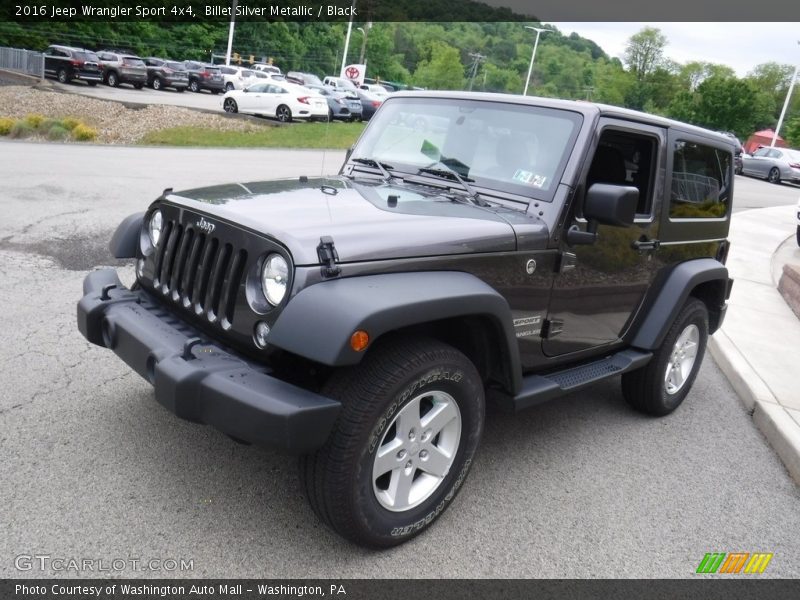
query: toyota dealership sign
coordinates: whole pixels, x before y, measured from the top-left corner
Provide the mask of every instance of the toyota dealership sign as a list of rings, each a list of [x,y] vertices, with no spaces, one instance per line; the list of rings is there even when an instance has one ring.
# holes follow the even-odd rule
[[[360,64],[352,64],[346,66],[343,68],[340,76],[351,81],[357,86],[363,85],[366,72],[366,65]]]

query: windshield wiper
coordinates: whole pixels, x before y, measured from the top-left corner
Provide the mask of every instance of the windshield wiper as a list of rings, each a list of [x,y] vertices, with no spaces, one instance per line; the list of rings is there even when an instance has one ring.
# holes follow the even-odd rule
[[[470,201],[479,206],[487,206],[489,205],[480,199],[478,193],[467,181],[475,181],[468,178],[464,178],[454,169],[449,166],[446,161],[450,159],[443,159],[434,162],[427,166],[419,169],[417,173],[427,173],[451,180],[455,179],[467,193],[467,196]],[[441,165],[445,169],[437,168],[433,168],[437,165]]]
[[[392,178],[392,176],[387,169],[391,169],[395,168],[391,165],[374,160],[375,159],[356,157],[358,158],[351,158],[350,161],[356,162],[370,166],[378,168],[384,178],[384,181],[387,182]]]

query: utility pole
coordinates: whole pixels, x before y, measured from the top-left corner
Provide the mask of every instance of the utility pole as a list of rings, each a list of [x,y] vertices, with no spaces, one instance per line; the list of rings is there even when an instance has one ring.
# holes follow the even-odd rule
[[[595,88],[593,87],[588,86],[583,88],[586,95],[586,101],[591,101],[593,92]]]
[[[796,63],[793,75],[778,122],[771,141],[770,147],[774,147],[787,110],[798,75],[798,68],[800,67],[800,63]],[[800,45],[800,39],[796,42]]]
[[[478,69],[480,64],[486,57],[478,53],[470,53],[469,56],[473,58],[473,62],[470,68],[470,76],[469,91],[472,91],[473,87],[474,80],[477,74]]]
[[[535,42],[533,48],[531,59],[524,89],[523,95],[527,95],[529,85],[533,66],[536,53],[539,41],[540,34],[544,32],[548,32],[548,29],[539,28],[528,26],[524,28],[536,31],[536,37]]]

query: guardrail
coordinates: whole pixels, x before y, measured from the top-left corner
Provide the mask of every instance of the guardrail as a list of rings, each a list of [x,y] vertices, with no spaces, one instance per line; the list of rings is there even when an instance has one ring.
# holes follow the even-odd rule
[[[14,48],[0,47],[0,69],[15,71],[41,78],[44,78],[44,57],[43,53]]]

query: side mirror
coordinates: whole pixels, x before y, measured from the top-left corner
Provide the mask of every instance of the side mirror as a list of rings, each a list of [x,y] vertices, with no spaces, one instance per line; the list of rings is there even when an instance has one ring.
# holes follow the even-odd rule
[[[639,191],[636,187],[597,183],[591,186],[587,191],[583,209],[583,216],[587,219],[588,223],[586,231],[582,231],[575,225],[567,231],[566,240],[569,245],[582,245],[595,243],[597,236],[597,228],[599,224],[622,227],[633,225],[639,196]]]
[[[597,183],[591,186],[587,192],[583,213],[586,219],[590,221],[594,220],[601,224],[624,227],[633,224],[639,197],[639,192],[636,187]]]

